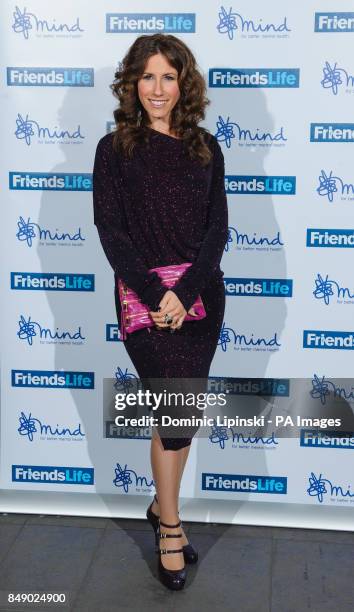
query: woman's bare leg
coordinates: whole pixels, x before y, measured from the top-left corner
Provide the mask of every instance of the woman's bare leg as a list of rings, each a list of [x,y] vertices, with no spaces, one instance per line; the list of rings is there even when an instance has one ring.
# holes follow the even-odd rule
[[[189,446],[184,447],[178,451],[168,451],[174,453],[178,459],[178,484],[177,505],[178,503],[179,494],[181,482],[185,467],[190,451],[191,445],[187,445]],[[152,510],[156,515],[160,514],[159,502],[158,504],[155,499],[152,506]],[[188,544],[188,540],[184,533],[183,528],[182,529],[183,536],[181,540],[181,546]],[[156,483],[156,479],[154,473],[154,467],[152,461],[153,475]],[[157,497],[159,500],[158,492]],[[178,510],[178,504],[177,506],[177,512]]]
[[[179,520],[178,511],[178,500],[181,477],[188,454],[184,448],[177,451],[164,449],[160,437],[154,428],[151,443],[151,465],[159,504],[155,502],[151,510],[160,516],[162,521],[172,525],[177,524]],[[168,554],[163,556],[163,565],[168,569],[180,569],[184,566],[183,553],[177,553],[175,554]],[[181,538],[167,538],[162,541],[161,547],[170,550],[175,550],[180,548],[188,542]],[[161,527],[161,531],[166,533],[177,534],[181,532],[181,527],[172,529]]]

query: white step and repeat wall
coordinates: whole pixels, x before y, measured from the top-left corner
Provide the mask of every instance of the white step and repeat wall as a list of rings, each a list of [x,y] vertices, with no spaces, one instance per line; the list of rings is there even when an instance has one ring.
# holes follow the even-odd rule
[[[137,375],[119,339],[113,296],[113,273],[103,253],[93,221],[92,198],[92,167],[97,140],[113,127],[114,100],[109,87],[118,63],[139,33],[168,32],[180,37],[192,48],[208,83],[209,106],[205,125],[217,136],[225,156],[230,232],[222,262],[227,297],[225,319],[210,374],[244,406],[257,388],[253,379],[264,378],[274,396],[289,396],[300,378],[308,380],[324,407],[329,389],[336,395],[344,415],[352,414],[354,280],[353,275],[354,219],[354,176],[352,151],[354,139],[354,4],[343,0],[337,13],[337,2],[233,2],[226,4],[214,0],[204,3],[183,0],[171,5],[161,1],[101,2],[31,0],[24,5],[7,1],[1,3],[3,57],[1,174],[4,230],[1,292],[2,322],[1,490],[44,491],[117,496],[116,515],[122,496],[146,495],[154,490],[149,461],[149,431],[143,427],[128,434],[114,424],[114,412],[104,399],[104,379],[113,379],[118,390]],[[231,428],[210,427],[210,437],[195,440],[180,492],[183,497],[216,500],[349,507],[354,494],[354,432],[342,440],[301,428],[301,437],[282,437],[270,428],[267,437],[238,437]],[[308,403],[311,392],[294,398]]]

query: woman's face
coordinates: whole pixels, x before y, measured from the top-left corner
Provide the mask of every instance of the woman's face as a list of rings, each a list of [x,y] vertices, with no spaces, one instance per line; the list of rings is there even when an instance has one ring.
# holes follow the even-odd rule
[[[147,113],[151,123],[156,123],[156,119],[169,123],[170,113],[180,97],[180,92],[178,82],[178,75],[177,70],[170,65],[165,57],[160,53],[150,57],[146,63],[143,75],[138,81],[138,93],[140,101]]]

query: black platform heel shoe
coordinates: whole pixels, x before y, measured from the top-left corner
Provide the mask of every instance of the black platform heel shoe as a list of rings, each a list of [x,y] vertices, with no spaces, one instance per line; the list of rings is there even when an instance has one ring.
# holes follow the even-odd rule
[[[155,533],[155,545],[157,550],[159,546],[159,537],[158,532],[159,522],[159,518],[152,510],[153,501],[148,508],[146,514],[146,516],[153,528]],[[198,559],[198,553],[190,543],[183,546],[183,551],[184,559],[185,563],[192,564],[197,563]],[[154,495],[154,499],[158,504],[158,500],[156,494]]]
[[[183,553],[183,549],[181,548],[174,550],[169,550],[165,548],[163,549],[159,549],[159,556],[158,569],[161,582],[167,587],[172,590],[180,590],[184,588],[186,577],[186,572],[185,565],[183,568],[176,570],[170,570],[164,567],[161,560],[161,555],[170,554]],[[161,533],[160,527],[161,525],[168,528],[176,528],[181,526],[181,520],[175,525],[169,525],[159,520],[159,526],[158,531],[159,539],[172,538],[182,538],[182,531],[178,534]]]

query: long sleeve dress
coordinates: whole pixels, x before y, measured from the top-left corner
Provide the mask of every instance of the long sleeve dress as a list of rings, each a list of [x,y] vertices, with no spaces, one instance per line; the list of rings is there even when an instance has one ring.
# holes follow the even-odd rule
[[[149,387],[149,381],[161,380],[167,390],[168,380],[182,379],[186,393],[190,391],[191,379],[207,381],[211,363],[215,353],[223,320],[225,305],[223,274],[220,263],[228,235],[228,213],[224,182],[224,157],[215,136],[209,136],[212,159],[205,167],[189,157],[183,141],[157,131],[148,127],[148,143],[137,144],[131,158],[113,151],[113,134],[106,134],[98,143],[94,162],[93,187],[94,220],[104,252],[114,272],[115,284],[115,302],[119,327],[121,323],[121,306],[116,282],[120,277],[152,311],[156,311],[166,291],[157,274],[147,272],[151,268],[187,262],[193,263],[173,289],[187,311],[200,293],[207,315],[204,319],[183,322],[181,329],[172,334],[165,329],[145,328],[129,334],[124,344],[140,379]],[[178,433],[166,438],[164,427],[159,432],[164,448],[176,450],[189,444],[194,433],[187,435]],[[177,388],[170,383],[169,390]],[[165,413],[169,413],[169,407],[165,407]],[[198,416],[202,416],[201,410],[197,410]]]

